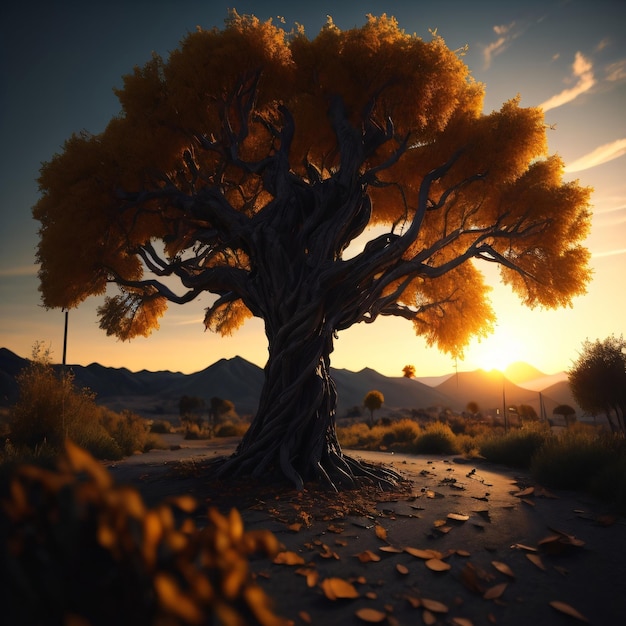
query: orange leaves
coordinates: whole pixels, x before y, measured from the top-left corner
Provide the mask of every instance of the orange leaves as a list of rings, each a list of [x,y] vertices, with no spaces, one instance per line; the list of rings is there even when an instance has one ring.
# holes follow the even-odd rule
[[[284,551],[278,553],[274,558],[273,562],[276,564],[291,565],[304,565],[305,561],[300,555],[292,551]]]
[[[384,612],[376,609],[366,607],[360,609],[355,612],[356,617],[365,622],[370,623],[379,623],[385,621],[388,615]]]
[[[589,620],[577,610],[568,604],[564,602],[560,601],[552,601],[548,603],[550,606],[559,612],[574,618],[585,623],[589,623]]]
[[[351,599],[358,598],[359,594],[356,588],[349,582],[340,578],[333,577],[331,578],[327,578],[322,581],[320,585],[325,595],[329,600],[346,599]]]

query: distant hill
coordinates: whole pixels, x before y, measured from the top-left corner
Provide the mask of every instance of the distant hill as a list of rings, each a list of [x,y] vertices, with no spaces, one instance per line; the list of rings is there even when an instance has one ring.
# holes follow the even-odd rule
[[[263,369],[239,357],[220,360],[203,370],[192,374],[166,371],[152,372],[145,370],[133,372],[125,368],[113,368],[94,363],[87,366],[70,365],[78,387],[88,387],[96,393],[97,402],[114,410],[130,409],[148,418],[176,417],[178,413],[178,402],[183,395],[202,397],[208,402],[214,395],[231,400],[240,415],[252,415],[256,412],[264,378]],[[393,411],[439,407],[463,412],[470,401],[477,402],[483,412],[501,407],[503,383],[507,404],[530,404],[540,413],[539,390],[529,389],[504,377],[502,373],[479,370],[440,377],[422,380],[385,376],[368,367],[358,372],[331,368],[331,373],[338,389],[338,416],[342,416],[354,406],[360,407],[367,392],[376,388],[385,396],[382,413]],[[0,348],[0,405],[7,406],[17,401],[18,389],[15,377],[29,361],[4,348]],[[566,381],[561,380],[542,391],[548,415],[557,404],[569,404],[577,408]],[[516,369],[532,376],[538,375],[553,381],[531,366]]]

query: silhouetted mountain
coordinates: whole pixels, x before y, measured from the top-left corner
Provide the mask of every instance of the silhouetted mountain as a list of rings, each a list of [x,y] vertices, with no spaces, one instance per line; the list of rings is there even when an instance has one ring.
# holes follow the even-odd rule
[[[178,415],[178,402],[183,395],[201,397],[208,403],[215,396],[231,400],[240,415],[252,415],[256,412],[264,378],[263,369],[239,357],[220,360],[203,370],[192,374],[165,371],[153,372],[148,371],[132,372],[125,368],[112,368],[93,363],[87,366],[69,366],[74,375],[77,387],[89,387],[96,395],[97,402],[114,410],[130,409],[146,417],[174,417]],[[387,377],[368,367],[358,372],[330,368],[338,391],[338,416],[342,416],[353,407],[361,407],[366,393],[375,389],[384,394],[385,400],[381,414],[392,411],[440,407],[463,412],[470,401],[475,401],[483,412],[502,407],[504,388],[507,405],[530,404],[540,414],[539,392],[516,385],[498,371],[486,372],[481,370],[428,379],[432,383],[438,379],[446,379],[435,387],[419,380],[402,377]],[[4,348],[0,348],[0,405],[7,406],[16,401],[18,392],[15,377],[29,361]],[[557,404],[569,404],[577,408],[566,381],[561,381],[542,392],[548,416]],[[539,371],[528,366],[527,372],[542,375]]]
[[[545,374],[536,368],[524,362],[519,361],[513,363],[506,367],[504,371],[505,376],[512,382],[518,385],[524,385],[522,383],[546,376]]]

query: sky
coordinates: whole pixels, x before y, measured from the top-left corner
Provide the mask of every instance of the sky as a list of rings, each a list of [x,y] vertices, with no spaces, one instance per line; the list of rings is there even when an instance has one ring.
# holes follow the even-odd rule
[[[330,15],[341,30],[364,25],[367,14],[396,16],[402,29],[428,40],[435,29],[452,50],[468,46],[464,59],[474,77],[486,86],[485,114],[519,94],[522,106],[544,107],[550,153],[559,153],[566,165],[566,178],[594,188],[592,232],[586,242],[592,256],[593,279],[586,294],[575,299],[571,308],[555,310],[525,309],[488,267],[487,279],[494,288],[490,298],[499,320],[490,338],[472,342],[458,362],[417,338],[407,320],[382,317],[373,324],[359,324],[339,334],[332,357],[332,367],[358,371],[368,366],[387,376],[401,376],[404,365],[414,364],[417,376],[436,376],[452,372],[505,366],[508,362],[526,361],[547,374],[569,369],[585,341],[626,334],[626,35],[626,3],[622,0],[512,0],[508,1],[428,0],[339,3],[335,1],[133,0],[31,2],[24,0],[0,8],[0,346],[29,358],[36,341],[49,348],[55,361],[62,360],[65,313],[41,307],[35,258],[38,234],[30,209],[38,200],[37,180],[41,164],[51,158],[74,132],[100,133],[120,108],[112,88],[121,86],[123,76],[149,60],[153,51],[166,58],[189,31],[223,25],[229,8],[264,19],[282,17],[287,28],[301,23],[310,39],[315,37]],[[95,310],[102,300],[93,297],[68,314],[67,364],[94,363],[137,370],[197,372],[222,358],[240,356],[262,367],[267,360],[267,344],[261,320],[253,319],[227,339],[204,330],[202,321],[208,295],[184,306],[171,305],[159,329],[149,337],[122,343],[99,330]]]

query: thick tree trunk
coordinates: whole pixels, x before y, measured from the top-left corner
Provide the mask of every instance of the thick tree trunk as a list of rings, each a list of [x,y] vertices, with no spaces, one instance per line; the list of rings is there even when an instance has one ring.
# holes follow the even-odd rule
[[[356,487],[363,482],[378,483],[383,489],[394,485],[401,479],[396,473],[388,469],[357,461],[343,453],[336,434],[336,416],[337,394],[335,385],[330,375],[330,354],[332,350],[332,333],[319,330],[288,340],[277,337],[270,341],[270,354],[265,370],[265,381],[257,413],[236,452],[219,470],[222,476],[250,475],[256,478],[280,472],[300,490],[307,481],[323,482],[335,489]]]

